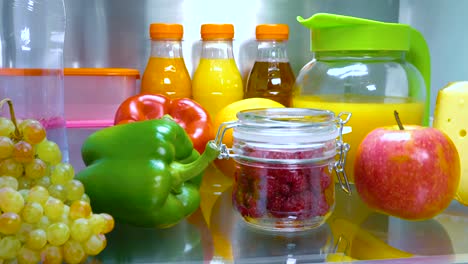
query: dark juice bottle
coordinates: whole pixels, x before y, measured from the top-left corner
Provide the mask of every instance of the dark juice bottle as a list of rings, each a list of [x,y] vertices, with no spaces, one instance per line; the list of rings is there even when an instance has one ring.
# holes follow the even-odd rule
[[[295,77],[289,62],[287,54],[288,26],[284,24],[265,24],[256,26],[257,50],[257,55],[256,60],[249,74],[244,92],[244,98],[249,98],[258,97],[270,99],[278,102],[287,107],[291,106],[292,90],[295,81]]]
[[[295,80],[294,74],[290,65],[289,62],[280,62],[256,61],[252,69],[247,82],[247,86],[245,98],[260,97],[270,99],[279,102],[285,106],[289,107],[291,103],[291,93]]]

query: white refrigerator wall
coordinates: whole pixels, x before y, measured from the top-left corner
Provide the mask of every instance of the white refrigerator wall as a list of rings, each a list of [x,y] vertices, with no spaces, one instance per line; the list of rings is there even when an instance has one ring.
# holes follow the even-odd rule
[[[127,67],[136,68],[143,72],[150,52],[150,44],[148,30],[150,23],[160,22],[167,23],[181,23],[184,27],[183,52],[189,72],[193,73],[197,63],[199,51],[200,27],[202,23],[233,23],[235,28],[234,55],[239,68],[244,75],[249,71],[252,60],[252,41],[255,36],[255,25],[263,23],[287,23],[290,28],[290,37],[288,52],[295,73],[313,57],[310,51],[310,32],[296,21],[296,16],[308,17],[318,12],[327,12],[392,22],[398,21],[399,5],[397,0],[353,0],[349,1],[335,0],[238,0],[234,1],[218,0],[82,0],[64,0],[67,14],[67,29],[64,54],[66,67]]]
[[[431,55],[431,110],[433,113],[438,90],[444,87],[448,82],[457,81],[468,81],[468,18],[467,14],[468,8],[468,1],[464,0],[400,0],[400,9],[399,22],[409,24],[420,31],[424,36],[428,44]]]
[[[244,78],[250,69],[255,48],[252,44],[256,25],[262,23],[287,23],[290,28],[290,38],[288,52],[296,76],[301,67],[311,59],[309,31],[296,21],[296,16],[308,17],[318,12],[327,12],[391,22],[407,23],[420,30],[427,40],[430,49],[432,62],[431,112],[434,108],[437,91],[451,81],[468,80],[468,67],[463,66],[468,59],[468,16],[464,15],[468,7],[467,0],[333,0],[239,0],[235,1],[211,0],[137,0],[133,1],[123,0],[64,0],[67,14],[67,30],[65,38],[64,59],[64,67],[126,67],[139,69],[143,73],[150,51],[150,43],[148,29],[150,23],[159,22],[184,24],[184,32],[183,52],[189,72],[192,74],[197,64],[199,52],[200,26],[204,23],[232,23],[235,27],[234,56]]]

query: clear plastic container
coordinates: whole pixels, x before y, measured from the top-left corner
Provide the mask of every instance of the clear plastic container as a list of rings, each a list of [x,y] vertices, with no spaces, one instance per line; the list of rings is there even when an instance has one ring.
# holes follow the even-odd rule
[[[113,123],[115,113],[122,102],[129,97],[136,94],[137,90],[137,81],[139,78],[139,73],[137,69],[114,68],[67,68],[64,70],[65,80],[65,116],[67,121],[89,122],[90,121],[101,123]]]
[[[235,181],[233,187],[232,198],[234,207],[240,214],[247,224],[257,228],[272,231],[294,231],[305,230],[317,227],[323,224],[333,210],[335,203],[335,189],[332,172],[336,172],[344,190],[349,192],[349,186],[343,166],[349,146],[342,141],[343,126],[349,119],[351,115],[346,113],[346,119],[342,120],[343,113],[336,117],[334,113],[326,110],[294,108],[272,108],[268,109],[257,109],[242,111],[237,114],[238,121],[225,124],[220,127],[216,141],[218,142],[221,131],[233,126],[233,136],[234,140],[232,149],[221,148],[221,157],[232,157],[236,163]]]
[[[120,104],[127,98],[136,94],[137,90],[137,81],[139,78],[139,73],[137,69],[115,68],[64,68],[65,82],[65,114],[68,140],[69,150],[69,161],[73,166],[76,172],[80,171],[85,167],[81,155],[81,147],[87,137],[98,130],[113,125],[115,114]]]
[[[35,119],[40,121],[46,129],[48,139],[57,143],[62,151],[62,158],[63,162],[68,162],[68,151],[65,126],[64,111],[63,72],[63,48],[65,28],[65,15],[64,4],[62,0],[47,0],[25,1],[3,0],[1,5],[0,30],[0,98],[10,98],[14,105],[17,119]],[[8,108],[0,109],[1,116],[9,118]]]
[[[113,125],[113,122],[97,121],[90,120],[86,121],[66,121],[67,130],[67,134],[69,150],[69,162],[73,167],[76,173],[80,171],[85,168],[85,165],[82,158],[81,153],[81,147],[85,140],[93,133],[99,130]]]

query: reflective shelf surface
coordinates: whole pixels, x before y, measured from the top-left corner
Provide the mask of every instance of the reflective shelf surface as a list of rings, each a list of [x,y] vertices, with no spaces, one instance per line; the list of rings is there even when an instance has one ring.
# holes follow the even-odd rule
[[[334,212],[325,224],[318,228],[306,231],[290,233],[275,233],[257,230],[247,225],[233,209],[231,202],[231,187],[225,187],[202,195],[202,207],[188,218],[168,229],[138,228],[118,223],[114,230],[107,235],[108,241],[106,249],[99,255],[87,262],[92,263],[301,263],[320,263],[330,261],[340,262],[379,263],[468,263],[468,208],[455,201],[443,212],[432,219],[421,221],[408,221],[371,211],[360,199],[355,190],[349,197],[336,186],[336,203]],[[214,179],[221,176],[210,167],[205,178]]]

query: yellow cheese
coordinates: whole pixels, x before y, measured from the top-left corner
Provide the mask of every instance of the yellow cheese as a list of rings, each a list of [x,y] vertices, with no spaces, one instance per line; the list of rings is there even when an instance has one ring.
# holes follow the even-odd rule
[[[456,146],[460,157],[461,172],[461,176],[459,185],[455,199],[465,205],[468,205],[468,134],[468,81],[464,82],[452,82],[438,92],[434,115],[434,122],[433,126],[447,134]]]

